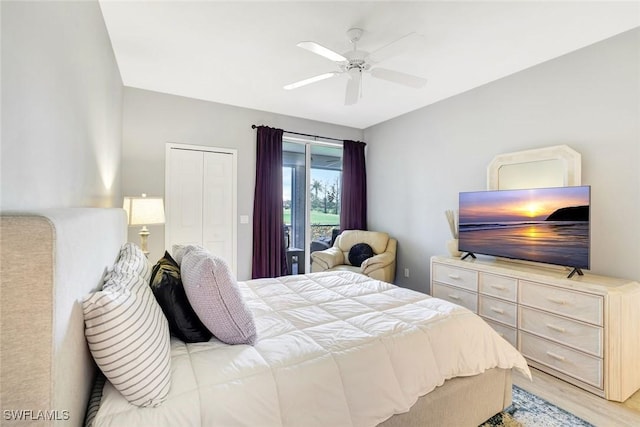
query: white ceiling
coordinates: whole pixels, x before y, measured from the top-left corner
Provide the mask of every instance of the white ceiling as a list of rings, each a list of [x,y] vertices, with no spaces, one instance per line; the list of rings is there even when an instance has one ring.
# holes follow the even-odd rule
[[[124,84],[128,86],[354,127],[362,129],[463,92],[620,33],[640,25],[640,1],[634,1],[520,1],[344,2],[315,2],[123,1],[101,0],[100,3]],[[344,75],[290,91],[282,89],[285,84],[337,69],[333,62],[297,47],[298,41],[313,40],[342,54],[352,48],[344,32],[354,26],[366,30],[357,48],[371,52],[413,31],[424,36],[424,42],[417,50],[381,62],[380,66],[425,77],[429,82],[422,89],[411,89],[364,75],[360,103],[344,107],[344,93],[347,79]]]

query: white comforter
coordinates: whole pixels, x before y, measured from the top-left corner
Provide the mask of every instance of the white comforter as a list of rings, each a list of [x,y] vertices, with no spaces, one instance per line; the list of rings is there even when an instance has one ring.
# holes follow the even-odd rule
[[[395,414],[408,411],[417,399],[452,377],[478,374],[490,368],[517,368],[529,375],[526,363],[522,356],[478,317],[469,311],[448,302],[349,272],[291,276],[275,279],[263,279],[240,283],[245,298],[255,316],[259,340],[254,347],[244,345],[230,346],[213,339],[208,343],[188,344],[172,339],[172,383],[169,398],[159,408],[140,408],[130,405],[107,381],[101,406],[96,418],[95,426],[293,426],[374,426]]]

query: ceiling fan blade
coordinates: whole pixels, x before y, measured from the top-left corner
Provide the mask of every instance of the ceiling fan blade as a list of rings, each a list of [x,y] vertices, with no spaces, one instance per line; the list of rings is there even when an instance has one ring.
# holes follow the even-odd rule
[[[286,85],[283,88],[286,90],[290,90],[294,89],[310,84],[330,78],[335,76],[339,74],[338,72],[330,72],[326,73],[312,77],[296,82]]]
[[[414,32],[412,32],[392,42],[369,54],[366,60],[371,63],[377,63],[381,61],[416,48],[424,41],[424,36]]]
[[[348,62],[347,58],[317,43],[310,41],[302,41],[304,42],[299,42],[296,46],[307,50],[316,54],[324,57],[335,62]]]
[[[360,92],[362,74],[361,71],[353,69],[349,71],[349,79],[347,83],[345,97],[345,105],[353,105],[357,103],[359,98]]]
[[[405,73],[387,69],[383,68],[373,68],[371,71],[371,75],[376,78],[378,78],[392,82],[415,88],[420,88],[424,86],[427,82],[427,80],[423,78]]]

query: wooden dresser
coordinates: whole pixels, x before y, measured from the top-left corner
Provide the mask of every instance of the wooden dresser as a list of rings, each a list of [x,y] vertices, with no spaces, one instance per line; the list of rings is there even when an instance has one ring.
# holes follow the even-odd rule
[[[623,401],[640,388],[640,286],[638,282],[588,274],[567,279],[569,271],[561,268],[547,268],[521,263],[481,258],[462,261],[458,258],[434,256],[431,260],[431,292],[433,296],[462,305],[478,314],[500,334],[523,354],[531,366],[547,372],[609,400]]]

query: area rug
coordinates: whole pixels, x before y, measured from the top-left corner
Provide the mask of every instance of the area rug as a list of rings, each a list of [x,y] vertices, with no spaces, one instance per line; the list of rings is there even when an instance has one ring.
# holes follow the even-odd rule
[[[513,392],[512,404],[502,412],[489,419],[479,427],[575,427],[593,427],[593,425],[558,407],[537,396],[534,395],[514,385]]]

